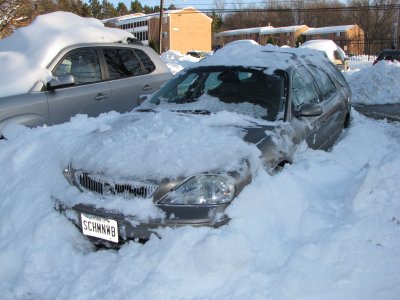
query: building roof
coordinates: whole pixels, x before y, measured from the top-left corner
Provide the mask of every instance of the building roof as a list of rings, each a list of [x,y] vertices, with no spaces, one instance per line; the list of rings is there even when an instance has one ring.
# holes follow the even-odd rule
[[[272,28],[273,28],[272,26],[269,26],[265,27],[260,27],[250,28],[231,30],[225,31],[215,34],[215,37],[220,37],[237,35],[246,34],[256,33],[260,33],[263,29]]]
[[[319,28],[310,28],[306,31],[301,34],[305,35],[309,35],[326,34],[340,32],[346,32],[346,31],[351,29],[355,26],[358,26],[356,25],[344,25],[340,26],[323,27]]]
[[[279,27],[275,28],[274,27],[268,28],[264,27],[261,32],[261,34],[266,35],[270,34],[285,33],[290,32],[294,32],[303,27],[309,28],[305,25],[298,25],[296,26]]]
[[[293,32],[304,26],[308,28],[306,25],[298,25],[298,26],[276,27],[276,28],[272,26],[261,27],[249,28],[233,30],[225,31],[215,34],[215,37],[220,37],[238,35],[246,34],[257,33],[264,35],[281,33],[292,32]]]
[[[113,18],[107,19],[102,20],[103,23],[127,23],[132,20],[135,19],[143,19],[158,18],[160,14],[161,13],[157,12],[155,13],[147,14],[139,13],[135,13],[117,17]],[[182,13],[189,13],[186,11],[194,11],[195,13],[199,13],[203,15],[207,18],[211,20],[213,20],[211,18],[192,7],[191,6],[181,9],[173,10],[169,10],[163,11],[163,15],[177,14]]]

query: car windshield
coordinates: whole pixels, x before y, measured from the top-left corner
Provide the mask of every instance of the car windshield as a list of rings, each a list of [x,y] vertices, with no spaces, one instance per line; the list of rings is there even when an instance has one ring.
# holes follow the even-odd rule
[[[283,118],[284,105],[285,101],[285,87],[286,83],[284,71],[278,71],[272,75],[268,74],[262,69],[230,67],[200,67],[187,70],[182,72],[176,76],[165,85],[151,98],[150,103],[158,105],[168,106],[168,109],[183,111],[216,112],[225,110],[273,121],[279,119]]]

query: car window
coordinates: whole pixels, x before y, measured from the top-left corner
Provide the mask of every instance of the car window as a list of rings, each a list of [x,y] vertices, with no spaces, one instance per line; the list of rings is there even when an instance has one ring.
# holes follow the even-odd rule
[[[102,78],[100,65],[96,49],[78,49],[80,50],[75,50],[66,55],[56,67],[53,71],[53,76],[66,75],[73,75],[76,85],[96,82],[101,81]]]
[[[108,68],[110,79],[117,79],[141,75],[144,73],[141,64],[139,60],[136,56],[132,49],[112,48],[104,48],[103,51],[105,60]]]
[[[190,103],[190,109],[201,109],[210,111],[214,109],[219,109],[249,114],[253,116],[260,117],[270,120],[275,120],[279,118],[283,118],[283,114],[285,101],[285,91],[286,77],[282,74],[267,75],[261,69],[229,68],[217,67],[215,68],[200,68],[181,73],[164,86],[152,97],[151,102],[155,104],[170,103],[182,105]]]
[[[292,100],[295,110],[300,110],[301,106],[307,103],[318,103],[318,95],[314,86],[312,78],[304,68],[300,68],[293,71],[292,84]]]
[[[336,49],[333,53],[335,61],[336,60],[341,60],[341,58],[338,51]]]
[[[153,62],[149,56],[143,51],[139,49],[135,49],[134,51],[142,63],[146,71],[149,73],[153,72],[155,69],[156,68]]]
[[[342,73],[330,62],[326,62],[325,64],[324,62],[324,67],[326,67],[326,68],[333,77],[335,79],[341,84],[339,85],[346,86],[346,81]]]
[[[322,70],[321,70],[314,66],[310,66],[312,70],[312,72],[322,96],[322,100],[324,100],[328,99],[336,92],[336,88],[335,85],[326,73]]]

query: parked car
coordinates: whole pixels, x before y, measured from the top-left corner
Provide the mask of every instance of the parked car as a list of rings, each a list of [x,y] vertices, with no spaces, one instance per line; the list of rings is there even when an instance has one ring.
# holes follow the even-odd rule
[[[192,50],[190,51],[189,51],[185,54],[188,55],[193,56],[193,57],[201,59],[205,58],[207,55],[207,53],[203,51]]]
[[[95,145],[103,145],[105,140],[114,147],[102,153],[101,147],[94,147],[96,152],[78,153],[64,171],[65,178],[76,190],[76,196],[54,195],[57,210],[65,214],[91,241],[113,247],[131,239],[146,240],[160,227],[201,226],[217,227],[228,223],[230,219],[225,210],[230,204],[253,179],[258,169],[263,167],[272,174],[294,159],[295,154],[307,144],[310,148],[327,150],[333,145],[344,127],[348,127],[350,120],[350,90],[343,76],[322,53],[305,49],[283,49],[273,46],[249,45],[224,47],[212,56],[178,73],[132,113],[129,123],[110,125],[108,132],[93,132],[89,140]],[[150,200],[163,216],[143,219],[125,209],[116,210],[110,207],[114,202],[116,206],[121,199],[131,199],[133,207],[140,201]],[[116,159],[122,163],[119,167],[114,163],[106,164],[111,149],[130,154]],[[133,149],[126,145],[130,137],[142,145]],[[248,145],[253,151],[246,152],[243,145]],[[197,158],[205,151],[206,160]],[[172,139],[181,132],[180,139]],[[203,126],[198,131],[196,126]]]
[[[400,62],[400,50],[384,49],[386,50],[382,50],[374,61],[373,64],[374,65],[380,61],[384,60],[387,61],[392,61],[396,60]]]
[[[330,40],[308,40],[299,47],[313,49],[325,52],[328,57],[337,68],[341,71],[347,71],[349,67],[348,58],[345,53],[334,41]]]
[[[134,42],[130,44],[114,43],[75,44],[64,49],[55,56],[47,68],[53,74],[53,79],[46,85],[38,81],[27,94],[12,95],[0,98],[0,129],[11,122],[17,123],[31,127],[57,124],[69,121],[71,117],[77,114],[86,114],[93,117],[112,110],[120,112],[131,111],[137,104],[137,100],[140,95],[153,93],[166,81],[172,77],[169,71],[156,53],[150,48]]]

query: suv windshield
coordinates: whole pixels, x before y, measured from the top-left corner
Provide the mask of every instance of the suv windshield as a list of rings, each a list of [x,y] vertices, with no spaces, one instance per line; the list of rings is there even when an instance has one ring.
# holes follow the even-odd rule
[[[202,67],[191,69],[183,72],[171,80],[165,85],[151,98],[150,103],[158,105],[168,105],[170,109],[195,111],[194,110],[214,112],[225,110],[245,114],[270,120],[275,120],[279,118],[283,118],[283,112],[285,96],[285,72],[279,71],[272,75],[267,74],[261,69],[230,67]]]
[[[400,51],[392,50],[385,50],[381,52],[377,58],[378,62],[380,60],[389,60],[387,61],[399,60],[400,62]]]

